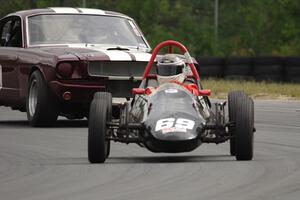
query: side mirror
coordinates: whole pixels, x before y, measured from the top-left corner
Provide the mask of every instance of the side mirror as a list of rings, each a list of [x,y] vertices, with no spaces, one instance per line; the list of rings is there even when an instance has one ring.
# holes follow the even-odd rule
[[[140,95],[145,94],[145,91],[147,91],[143,88],[133,88],[132,90],[132,94],[136,95]]]
[[[210,96],[211,94],[211,90],[199,90],[199,96]]]

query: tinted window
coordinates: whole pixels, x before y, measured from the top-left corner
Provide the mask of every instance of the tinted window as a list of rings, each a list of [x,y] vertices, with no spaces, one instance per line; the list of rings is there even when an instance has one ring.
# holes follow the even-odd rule
[[[8,46],[15,47],[21,47],[22,45],[22,38],[21,23],[19,19],[18,19],[14,21],[13,21],[11,25],[10,37],[9,39]]]
[[[3,26],[1,32],[1,46],[17,47],[21,47],[22,45],[22,39],[21,22],[19,18],[15,18],[7,21]]]
[[[10,27],[12,21],[10,20],[9,20],[2,26],[1,33],[1,46],[5,46],[8,41],[9,37],[9,33],[10,29],[11,25]]]

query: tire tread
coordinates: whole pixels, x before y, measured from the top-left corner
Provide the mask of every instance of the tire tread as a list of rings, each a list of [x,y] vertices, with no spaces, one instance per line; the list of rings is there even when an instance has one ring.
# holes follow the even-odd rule
[[[111,116],[111,112],[112,98],[110,93],[104,92],[96,92],[90,106],[89,124],[88,135],[88,158],[91,163],[104,163],[109,154],[110,148],[110,141],[105,141],[106,135],[106,124],[107,120],[110,120]],[[107,142],[107,144],[104,143]]]

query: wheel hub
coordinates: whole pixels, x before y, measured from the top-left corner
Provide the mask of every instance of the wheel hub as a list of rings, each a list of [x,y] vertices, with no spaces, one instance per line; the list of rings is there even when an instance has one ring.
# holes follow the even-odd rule
[[[29,95],[28,105],[29,107],[29,113],[32,117],[35,113],[37,104],[37,97],[38,93],[37,82],[36,80],[33,80],[30,86]]]

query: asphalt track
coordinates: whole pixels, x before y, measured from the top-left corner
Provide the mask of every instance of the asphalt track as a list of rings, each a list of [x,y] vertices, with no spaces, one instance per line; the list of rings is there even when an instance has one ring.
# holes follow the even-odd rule
[[[0,200],[87,200],[93,199],[102,200],[110,199],[127,200],[148,199],[154,200],[211,199],[231,200],[235,199],[264,200],[300,200],[300,102],[260,101],[255,101],[256,126],[257,130],[255,137],[255,157],[253,161],[235,161],[234,157],[229,156],[229,144],[204,144],[193,152],[181,154],[154,154],[135,145],[128,145],[112,143],[111,155],[105,164],[91,165],[87,159],[87,121],[72,121],[60,120],[54,128],[32,128],[27,125],[25,114],[0,107]]]

